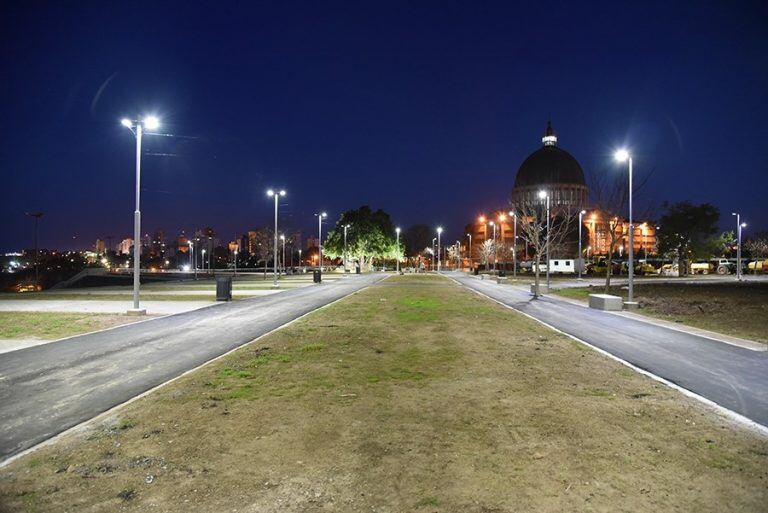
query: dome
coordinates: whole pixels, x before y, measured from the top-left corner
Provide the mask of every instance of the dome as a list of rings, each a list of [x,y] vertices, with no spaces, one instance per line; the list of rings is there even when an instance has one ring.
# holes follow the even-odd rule
[[[586,186],[583,170],[574,157],[557,146],[557,139],[549,123],[542,141],[544,146],[530,155],[520,166],[515,179],[515,188],[522,187],[531,187],[549,184],[570,184]]]

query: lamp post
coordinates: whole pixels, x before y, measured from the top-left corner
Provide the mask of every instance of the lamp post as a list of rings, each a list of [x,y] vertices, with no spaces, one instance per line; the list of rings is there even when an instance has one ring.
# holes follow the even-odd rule
[[[579,221],[578,232],[578,256],[579,260],[578,263],[579,267],[578,272],[578,279],[581,280],[582,278],[583,259],[582,250],[582,223],[583,215],[587,213],[584,209],[579,212],[579,216],[578,223]]]
[[[145,129],[153,130],[159,127],[159,120],[153,116],[147,116],[136,120],[132,120],[125,118],[121,120],[121,124],[133,132],[136,139],[136,161],[135,192],[134,231],[134,265],[133,288],[133,307],[128,313],[141,315],[146,313],[146,310],[140,308],[139,304],[140,284],[140,272],[141,234],[140,191],[141,161],[141,147],[142,137]]]
[[[206,272],[205,268],[206,264],[205,253],[206,255],[206,249],[202,249],[201,251],[202,255],[202,268],[204,272]]]
[[[284,273],[286,269],[285,262],[285,246],[286,240],[284,234],[280,234],[280,239],[282,243],[282,258],[281,262],[282,262],[281,268]]]
[[[546,276],[547,290],[549,290],[550,282],[550,197],[547,192],[542,190],[538,194],[540,199],[546,199],[546,268]]]
[[[237,270],[237,263],[238,249],[234,249],[234,269],[233,273],[235,277],[236,276]]]
[[[442,227],[437,227],[437,235],[438,233],[437,242],[437,269],[438,273],[440,272],[441,268],[441,258],[440,254],[441,242],[441,234],[443,230]]]
[[[276,191],[272,189],[268,189],[267,195],[274,198],[274,229],[273,236],[274,234],[273,257],[273,288],[278,288],[277,253],[278,227],[278,207],[279,197],[282,197],[286,195],[285,190]]]
[[[516,262],[516,256],[517,234],[517,213],[514,211],[509,211],[509,215],[513,217],[513,277],[516,277],[516,270],[517,266]]]
[[[194,258],[194,244],[192,240],[188,241],[189,251],[190,256],[189,254],[190,267],[195,270],[194,271],[194,278],[197,279],[197,271]]]
[[[633,297],[634,266],[633,262],[634,258],[634,253],[633,234],[634,230],[633,221],[633,210],[632,206],[633,192],[633,161],[631,156],[626,149],[620,149],[615,154],[615,159],[620,162],[628,161],[628,171],[629,187],[628,191],[629,209],[629,242],[628,265],[629,282],[628,283],[628,303],[632,304],[634,302]]]
[[[37,291],[39,284],[38,257],[38,227],[40,218],[43,217],[44,214],[40,212],[34,213],[26,213],[26,216],[33,217],[35,220],[34,238],[35,254],[35,290]]]
[[[432,270],[436,269],[435,268],[435,247],[437,238],[433,238],[432,241]]]
[[[748,225],[740,221],[740,213],[735,212],[731,215],[736,216],[737,224],[737,269],[736,273],[738,282],[742,279],[741,249],[742,241],[742,229]]]
[[[471,271],[473,269],[472,250],[472,236],[469,232],[466,235],[469,239],[468,251],[469,267]]]
[[[344,262],[344,268],[345,274],[347,271],[347,260],[348,262],[347,253],[347,231],[350,225],[349,224],[345,224],[343,228],[344,228],[343,237],[344,235],[344,252],[343,256]]]
[[[399,275],[400,267],[399,269],[400,255],[399,237],[401,230],[398,226],[395,230],[396,232],[396,248],[397,246],[396,252],[397,250],[396,257],[397,261],[396,262],[396,271]]]
[[[299,267],[302,267],[302,251],[300,248],[298,251],[299,263]]]
[[[504,223],[506,220],[506,215],[502,213],[498,216],[499,234],[500,243],[503,249],[504,243],[505,245],[504,228]],[[506,268],[506,262],[502,262],[504,263]],[[504,256],[504,254],[501,255]]]
[[[496,272],[497,264],[497,256],[496,235],[496,225],[494,221],[490,221],[489,224],[493,229],[493,239],[492,237],[494,252],[494,258],[493,269],[494,273]]]
[[[320,212],[322,213],[317,213],[313,214],[318,217],[318,262],[321,275],[322,276],[323,259],[322,250],[322,219],[328,216],[326,212]]]

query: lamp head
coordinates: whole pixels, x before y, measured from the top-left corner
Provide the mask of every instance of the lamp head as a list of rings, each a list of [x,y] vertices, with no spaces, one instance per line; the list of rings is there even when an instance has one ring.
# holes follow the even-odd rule
[[[127,118],[123,118],[121,121],[121,123],[124,127],[131,128],[133,127],[133,124],[131,120]]]
[[[443,229],[442,227],[437,227],[437,233],[440,234],[442,233]]]
[[[284,196],[286,195],[286,191],[284,190],[280,190],[279,193],[280,196]]]
[[[275,194],[274,190],[270,189],[267,190],[267,195],[270,197],[274,196]]]
[[[401,231],[400,227],[396,227],[395,230],[398,235]]]
[[[506,220],[506,215],[502,214],[500,214],[498,218],[499,222],[502,222]]]
[[[581,215],[585,215],[586,214],[586,210],[581,210],[580,213]]]
[[[741,226],[742,228],[746,228],[747,227],[747,223],[742,223]]]
[[[327,217],[327,213],[325,212],[323,212],[319,215],[323,218]]]
[[[627,161],[630,157],[629,153],[626,149],[622,148],[623,149],[620,149],[615,152],[614,157],[617,161],[622,162],[623,162]]]
[[[489,224],[491,226],[495,226],[495,225],[494,221],[490,221]]]
[[[279,238],[281,238],[279,239],[283,241],[285,240],[285,236],[281,234]]]
[[[143,121],[144,127],[148,129],[153,130],[158,128],[160,124],[158,118],[154,116],[146,116]]]
[[[481,223],[485,223],[486,221],[486,217],[481,215],[480,217],[479,215],[478,221]]]
[[[545,199],[547,196],[547,192],[543,190],[541,190],[540,192],[539,190],[538,197],[541,199]]]

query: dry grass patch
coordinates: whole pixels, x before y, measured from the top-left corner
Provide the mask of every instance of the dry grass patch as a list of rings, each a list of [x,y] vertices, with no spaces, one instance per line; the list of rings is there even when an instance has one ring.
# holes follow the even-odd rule
[[[717,416],[704,407],[513,312],[435,276],[404,276],[390,279],[305,318],[121,409],[119,415],[24,457],[0,471],[0,498],[6,511],[261,511],[434,511],[467,512],[548,511],[764,511],[768,498],[768,441]]]
[[[0,339],[56,339],[89,332],[138,321],[135,316],[90,313],[25,312],[0,312]]]

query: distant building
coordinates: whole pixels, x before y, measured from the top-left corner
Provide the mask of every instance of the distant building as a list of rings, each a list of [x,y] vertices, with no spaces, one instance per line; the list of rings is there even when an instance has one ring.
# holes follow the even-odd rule
[[[606,255],[609,251],[611,237],[609,219],[596,209],[589,207],[589,192],[581,166],[573,156],[558,146],[558,139],[550,123],[548,123],[542,140],[542,147],[535,151],[524,160],[517,172],[511,194],[512,204],[534,204],[544,201],[538,198],[539,191],[546,190],[550,198],[550,205],[554,215],[560,209],[567,209],[572,212],[587,211],[583,216],[583,232],[586,239],[581,246],[585,256]],[[493,237],[494,227],[499,251],[508,257],[515,249],[518,260],[526,260],[533,255],[524,242],[519,225],[517,230],[518,240],[514,241],[514,218],[509,213],[511,206],[491,209],[466,226],[466,233],[472,236],[472,259],[478,260],[480,247],[484,241]],[[643,222],[635,225],[633,237],[635,253],[641,258],[656,253],[656,233],[654,224]],[[616,251],[624,254],[628,248],[628,221],[621,219],[614,221],[619,238]],[[578,230],[574,230],[573,240],[563,243],[561,251],[567,254],[558,257],[576,257],[578,242]],[[468,255],[469,237],[463,237],[462,251]]]
[[[125,255],[130,255],[131,250],[133,246],[133,238],[126,238],[121,241],[118,246],[118,253]]]
[[[100,255],[105,253],[106,249],[105,241],[101,239],[97,239],[94,245],[94,249],[96,254]]]
[[[311,237],[307,237],[306,244],[306,249],[318,248],[319,244],[318,243],[319,238],[310,236]]]

